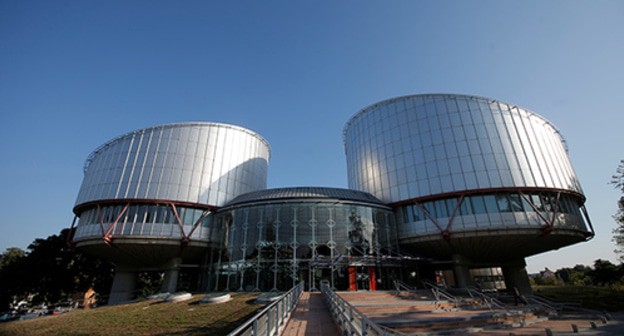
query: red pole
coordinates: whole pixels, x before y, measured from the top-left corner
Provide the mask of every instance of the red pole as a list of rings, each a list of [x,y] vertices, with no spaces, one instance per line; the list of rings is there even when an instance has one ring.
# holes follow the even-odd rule
[[[357,291],[356,269],[356,267],[354,266],[349,266],[348,269],[349,287],[349,291]]]
[[[377,291],[376,267],[372,266],[369,266],[368,268],[369,282],[369,289],[372,291]]]

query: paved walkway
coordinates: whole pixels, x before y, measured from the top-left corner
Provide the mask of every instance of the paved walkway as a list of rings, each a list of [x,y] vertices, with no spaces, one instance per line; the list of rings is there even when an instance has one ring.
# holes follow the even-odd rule
[[[301,297],[297,306],[285,328],[282,335],[287,336],[337,336],[342,335],[335,324],[322,298],[322,294],[317,292],[304,292]]]

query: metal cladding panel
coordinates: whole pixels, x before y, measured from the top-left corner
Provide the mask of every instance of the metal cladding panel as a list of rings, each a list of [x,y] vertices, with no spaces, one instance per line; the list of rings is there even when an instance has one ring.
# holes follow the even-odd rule
[[[530,187],[566,190],[582,194],[582,190],[568,157],[566,145],[558,130],[548,121],[535,113],[512,104],[481,97],[446,94],[432,94],[401,97],[384,101],[365,108],[351,118],[344,128],[344,140],[347,160],[349,187],[368,192],[385,202],[392,203],[427,196],[470,190],[501,188]]]
[[[131,132],[109,141],[93,152],[86,161],[83,182],[75,205],[101,200],[122,199],[146,199],[167,200],[220,206],[240,194],[266,188],[267,180],[267,170],[270,153],[268,142],[253,132],[240,127],[214,123],[178,123],[147,128]]]
[[[249,203],[259,203],[275,201],[288,201],[308,199],[333,201],[342,200],[373,204],[385,207],[383,203],[370,194],[359,191],[338,188],[316,187],[289,187],[285,188],[278,188],[261,190],[241,195],[229,202],[226,207]]]

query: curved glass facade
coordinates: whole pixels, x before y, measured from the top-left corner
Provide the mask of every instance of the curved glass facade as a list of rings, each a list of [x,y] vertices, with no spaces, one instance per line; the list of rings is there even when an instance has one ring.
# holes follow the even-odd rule
[[[358,201],[312,197],[306,198],[299,192],[286,199],[267,199],[246,204],[226,206],[218,212],[215,219],[219,226],[226,228],[224,235],[225,250],[221,254],[212,256],[213,274],[213,285],[215,290],[285,290],[302,280],[306,282],[308,289],[318,288],[320,280],[326,280],[338,288],[348,288],[347,267],[381,266],[381,258],[398,247],[392,210],[380,204],[366,204]]]
[[[392,206],[397,213],[399,239],[406,249],[435,258],[449,258],[453,255],[461,255],[481,261],[498,260],[503,257],[518,258],[576,243],[594,235],[587,227],[582,190],[568,158],[566,145],[558,130],[543,117],[518,106],[482,97],[446,94],[433,94],[401,97],[380,102],[359,111],[344,127],[344,138],[350,188],[368,192]],[[516,253],[502,253],[510,245],[519,246]],[[536,241],[542,234],[550,237]]]
[[[583,232],[587,231],[582,215],[579,209],[578,198],[570,195],[550,192],[499,192],[492,194],[475,194],[442,198],[428,201],[417,202],[399,207],[400,211],[398,231],[399,237],[406,238],[416,235],[435,234],[444,231],[454,232],[503,227],[508,229],[521,228],[534,228],[541,229],[547,224],[551,225],[553,229],[569,229]]]
[[[556,128],[544,118],[526,109],[496,100],[472,96],[439,94],[407,96],[381,102],[364,109],[354,116],[345,126],[344,133],[347,160],[349,187],[371,193],[383,201],[389,203],[438,194],[477,189],[521,187],[532,187],[567,190],[581,194],[582,190],[568,158],[565,143]]]
[[[225,124],[196,122],[162,125],[134,131],[111,140],[94,151],[86,160],[83,180],[74,211],[79,218],[73,238],[79,248],[112,258],[118,263],[160,265],[178,257],[195,258],[205,253],[205,248],[218,248],[222,232],[212,224],[212,216],[215,209],[241,194],[266,188],[269,156],[269,145],[264,139],[255,133],[240,127]],[[106,250],[106,245],[116,245],[115,252]]]
[[[113,205],[93,206],[81,212],[81,214],[74,237],[75,240],[103,237],[110,228],[110,234],[119,237],[165,238],[190,239],[197,241],[203,241],[218,242],[222,234],[211,224],[212,218],[210,210],[201,209],[182,206],[176,206],[172,204],[130,204],[124,205]]]
[[[206,122],[161,125],[127,133],[100,146],[88,157],[84,169],[84,177],[74,209],[77,220],[73,239],[79,249],[110,259],[122,266],[109,302],[120,302],[132,297],[133,273],[143,269],[166,271],[162,291],[175,291],[178,271],[191,267],[199,279],[199,290],[218,291],[283,291],[304,280],[307,290],[316,290],[325,281],[338,290],[391,289],[394,280],[436,279],[439,274],[453,274],[455,286],[465,287],[476,279],[499,288],[502,275],[507,287],[530,287],[523,271],[524,257],[580,242],[594,236],[584,205],[585,197],[568,158],[565,142],[555,127],[540,115],[512,104],[481,97],[446,94],[430,94],[394,98],[366,107],[351,118],[344,127],[349,189],[310,187],[266,189],[270,148],[260,135],[240,127]]]
[[[153,127],[131,132],[110,141],[93,152],[87,160],[84,171],[85,176],[75,205],[101,200],[122,199],[138,199],[165,200],[194,203],[202,205],[221,206],[238,195],[252,191],[266,188],[269,156],[269,145],[264,139],[255,133],[240,127],[214,123],[180,123]]]

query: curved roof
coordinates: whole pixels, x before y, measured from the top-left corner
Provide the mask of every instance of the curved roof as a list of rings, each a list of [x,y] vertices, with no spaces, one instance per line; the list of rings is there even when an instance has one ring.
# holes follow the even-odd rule
[[[151,129],[162,129],[178,127],[190,127],[194,126],[211,127],[218,127],[234,129],[251,135],[255,137],[265,144],[269,150],[269,156],[270,154],[270,146],[267,140],[257,133],[253,131],[240,126],[214,122],[203,122],[179,122],[175,123],[158,125],[135,130],[126,133],[112,139],[101,145],[92,152],[89,155],[84,164],[83,171],[86,172],[90,164],[96,156],[106,148],[124,139],[132,136],[135,134],[145,132]]]
[[[266,202],[278,200],[310,199],[323,200],[339,200],[352,201],[372,204],[386,206],[383,202],[368,193],[349,189],[322,187],[287,187],[285,188],[279,188],[259,190],[238,196],[226,204],[225,207],[249,203]]]
[[[343,141],[345,141],[347,131],[351,125],[354,122],[365,114],[379,106],[390,104],[399,101],[411,98],[424,98],[447,97],[459,97],[471,99],[484,100],[490,102],[497,102],[505,104],[513,108],[519,108],[542,120],[546,124],[553,128],[556,133],[560,136],[565,146],[566,142],[561,133],[549,120],[537,113],[528,109],[501,100],[480,96],[464,94],[442,93],[428,93],[424,94],[417,94],[400,96],[383,100],[372,104],[360,110],[351,117],[345,124],[343,128]]]

